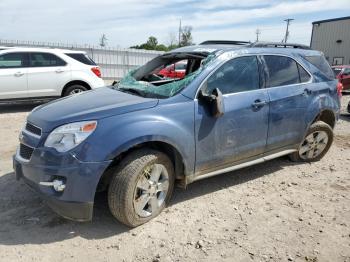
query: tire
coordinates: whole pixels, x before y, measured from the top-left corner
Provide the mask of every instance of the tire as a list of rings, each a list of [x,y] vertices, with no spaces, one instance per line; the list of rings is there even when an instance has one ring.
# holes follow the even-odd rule
[[[108,189],[108,202],[110,211],[115,218],[122,223],[130,227],[135,227],[145,223],[158,215],[166,206],[169,202],[173,191],[175,178],[173,165],[171,160],[164,153],[149,149],[141,149],[133,152],[123,159],[113,175],[111,182]],[[167,191],[157,191],[167,187]],[[156,178],[159,172],[158,181]]]
[[[63,96],[67,96],[83,92],[88,90],[89,89],[84,86],[80,85],[72,85],[67,88],[66,89],[63,94]]]
[[[331,127],[326,123],[321,121],[317,121],[311,125],[305,137],[299,147],[297,152],[295,152],[289,155],[290,159],[295,162],[313,162],[318,161],[323,158],[328,151],[332,144],[334,135]]]

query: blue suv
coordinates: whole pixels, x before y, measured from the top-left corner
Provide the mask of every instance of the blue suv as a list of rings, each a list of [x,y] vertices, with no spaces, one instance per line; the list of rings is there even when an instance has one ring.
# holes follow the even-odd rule
[[[108,190],[108,204],[114,217],[128,226],[135,227],[148,221],[159,214],[169,202],[175,184],[183,187],[197,180],[245,167],[288,154],[293,161],[319,161],[326,153],[333,142],[333,129],[339,114],[341,90],[328,63],[322,53],[301,45],[265,43],[250,43],[223,41],[208,41],[199,45],[180,48],[157,57],[131,72],[115,85],[64,98],[37,107],[29,115],[20,136],[20,144],[13,159],[14,168],[17,179],[21,179],[41,195],[52,209],[62,216],[73,220],[82,221],[92,220],[94,198],[97,191]],[[163,68],[179,61],[185,61],[187,65],[185,79],[170,79],[159,76],[158,72]]]

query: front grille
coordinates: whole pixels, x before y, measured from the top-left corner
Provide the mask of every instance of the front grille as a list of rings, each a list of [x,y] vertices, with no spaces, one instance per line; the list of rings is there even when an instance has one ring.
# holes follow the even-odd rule
[[[28,160],[30,159],[32,154],[34,150],[34,148],[33,148],[21,143],[20,146],[19,155],[24,159]]]
[[[34,134],[38,136],[41,136],[42,132],[40,128],[29,123],[26,123],[25,129],[29,132]]]

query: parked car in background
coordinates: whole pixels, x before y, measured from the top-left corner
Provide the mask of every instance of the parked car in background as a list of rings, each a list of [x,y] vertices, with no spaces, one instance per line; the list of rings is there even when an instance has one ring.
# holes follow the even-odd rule
[[[350,88],[350,65],[344,65],[340,66],[333,66],[332,68],[336,76],[339,81],[340,82],[341,82],[343,86],[343,90],[349,90]]]
[[[0,51],[0,102],[5,101],[19,101],[31,99],[45,99],[66,96],[74,94],[104,86],[104,82],[101,77],[101,73],[100,69],[93,60],[88,57],[85,52],[59,49],[31,48],[5,48]]]
[[[293,161],[315,162],[321,159],[328,152],[333,140],[333,129],[339,116],[341,91],[341,84],[336,80],[332,70],[322,53],[301,45],[257,43],[221,44],[210,43],[176,49],[153,59],[143,66],[132,71],[114,86],[100,88],[94,91],[64,98],[35,108],[28,116],[20,137],[20,144],[15,155],[13,164],[17,179],[22,179],[42,196],[51,208],[64,217],[80,221],[92,220],[95,192],[108,190],[108,202],[111,213],[121,222],[132,227],[140,225],[157,216],[169,203],[175,183],[184,188],[192,182],[205,178],[263,162],[288,154]],[[160,81],[154,74],[155,69],[187,59],[186,76],[182,79],[164,79]]]
[[[174,64],[167,65],[166,67],[159,71],[158,75],[169,78],[179,78],[181,79],[185,77],[186,72],[187,62],[185,61],[181,61]]]

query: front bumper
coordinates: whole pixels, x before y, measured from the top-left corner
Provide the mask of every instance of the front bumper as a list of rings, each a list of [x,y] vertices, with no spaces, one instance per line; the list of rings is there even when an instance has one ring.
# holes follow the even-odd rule
[[[49,151],[46,152],[35,148],[30,161],[24,161],[17,153],[13,158],[13,165],[17,181],[21,179],[42,197],[50,208],[63,217],[77,221],[88,221],[92,219],[94,198],[97,185],[101,176],[110,163],[110,161],[100,162],[82,162],[78,160],[72,155],[68,153],[63,156],[56,156],[53,162],[53,153]],[[66,187],[63,192],[56,192],[53,187],[40,185],[39,182],[50,182],[56,179],[60,179],[65,181]]]

